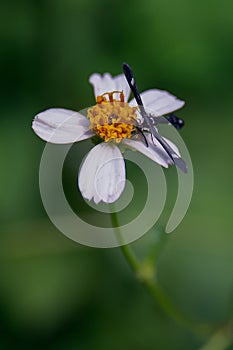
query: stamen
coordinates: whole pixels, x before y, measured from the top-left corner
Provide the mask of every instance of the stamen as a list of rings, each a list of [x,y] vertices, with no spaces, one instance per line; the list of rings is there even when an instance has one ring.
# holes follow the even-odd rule
[[[113,102],[113,92],[111,93],[109,93],[109,101],[112,102]]]
[[[117,143],[121,142],[122,139],[127,138],[131,138],[135,133],[137,122],[137,114],[136,116],[137,107],[132,107],[126,102],[124,102],[124,95],[123,91],[114,91],[110,92],[106,92],[96,98],[97,104],[91,108],[88,109],[88,115],[87,115],[90,120],[90,128],[96,131],[97,135],[103,139],[106,142],[113,140]],[[119,99],[114,98],[114,94],[119,94]]]
[[[123,91],[120,91],[116,90],[111,92],[106,92],[101,95],[96,97],[96,102],[100,104],[100,103],[107,102],[124,102],[124,95]],[[120,94],[120,101],[118,100],[113,98],[113,95],[117,93]],[[108,95],[109,101],[107,101],[106,97],[104,96]]]

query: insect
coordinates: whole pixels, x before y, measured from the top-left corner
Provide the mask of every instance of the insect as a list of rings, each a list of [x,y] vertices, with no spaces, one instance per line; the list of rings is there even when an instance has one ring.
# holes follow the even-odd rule
[[[139,92],[138,88],[136,84],[135,79],[133,72],[131,68],[127,63],[123,63],[123,70],[124,74],[132,92],[137,103],[141,114],[143,119],[143,125],[160,144],[166,152],[169,157],[177,167],[185,173],[187,173],[187,168],[186,164],[182,158],[171,148],[165,140],[158,132],[156,127],[160,122],[164,122],[169,124],[169,122],[177,128],[177,129],[183,126],[184,122],[173,114],[170,114],[167,119],[162,117],[157,118],[153,118],[153,115],[148,114],[146,111]],[[141,128],[142,134],[144,130]]]

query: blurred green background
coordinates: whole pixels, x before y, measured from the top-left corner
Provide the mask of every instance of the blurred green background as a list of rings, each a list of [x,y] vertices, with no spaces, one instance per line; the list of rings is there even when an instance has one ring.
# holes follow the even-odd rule
[[[0,244],[0,348],[5,349],[120,349],[180,349],[196,349],[206,340],[180,327],[167,317],[135,279],[119,249],[94,249],[81,246],[62,235],[52,224],[46,214],[41,202],[38,183],[38,168],[44,144],[31,130],[31,121],[38,112],[50,107],[60,107],[78,110],[94,103],[93,93],[87,79],[92,72],[120,74],[122,61],[127,61],[134,69],[141,90],[155,87],[168,90],[186,101],[187,105],[177,114],[185,119],[186,125],[181,134],[190,152],[194,166],[195,186],[191,206],[181,225],[166,240],[166,246],[159,259],[158,277],[167,294],[186,315],[213,324],[224,323],[231,316],[233,295],[232,212],[232,155],[230,145],[232,126],[233,3],[229,0],[179,0],[175,1],[137,0],[111,2],[103,0],[40,0],[3,1],[0,8],[1,24],[1,64],[1,117],[0,140],[1,163],[0,182],[0,215],[1,221]],[[156,240],[157,234],[154,229],[132,246],[140,253],[148,243],[148,238]],[[84,155],[82,147],[76,147],[78,165]],[[77,207],[86,210],[77,194]],[[175,173],[169,170],[170,181]]]

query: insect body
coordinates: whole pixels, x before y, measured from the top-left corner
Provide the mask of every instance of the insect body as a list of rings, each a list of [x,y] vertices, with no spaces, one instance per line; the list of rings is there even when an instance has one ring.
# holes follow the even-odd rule
[[[169,157],[177,167],[178,167],[185,173],[187,173],[187,166],[183,160],[168,144],[158,132],[156,126],[161,118],[166,122],[170,123],[174,122],[176,128],[179,124],[177,116],[171,116],[166,119],[162,117],[157,118],[153,118],[150,114],[147,113],[144,106],[136,84],[133,72],[131,68],[127,63],[123,63],[123,69],[125,76],[137,103],[141,114],[143,119],[143,127],[147,128],[151,134],[160,144],[166,152]],[[143,133],[143,129],[142,130]]]

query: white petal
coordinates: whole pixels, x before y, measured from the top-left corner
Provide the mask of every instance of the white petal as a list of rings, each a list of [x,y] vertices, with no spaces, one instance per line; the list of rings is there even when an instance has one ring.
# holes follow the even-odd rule
[[[150,147],[149,136],[147,139],[149,146],[148,148],[142,141],[138,140],[126,139],[122,140],[122,145],[124,145],[131,149],[138,151],[146,156],[155,162],[167,168],[169,163],[169,158],[161,148],[162,147]]]
[[[124,189],[126,180],[124,159],[118,147],[112,143],[104,143],[104,142],[95,146],[88,154],[82,164],[80,169],[78,181],[79,187],[83,197],[89,200],[93,199],[95,203],[102,201],[106,203],[113,203],[119,198]]]
[[[160,144],[154,137],[152,134],[144,135],[146,137],[148,144],[149,148],[143,141],[139,140],[138,141],[130,139],[126,139],[122,140],[122,144],[130,148],[138,151],[154,161],[155,162],[167,168],[169,164],[173,164],[173,162],[164,149]],[[176,145],[169,140],[165,138],[163,138],[174,151],[176,153],[180,156],[180,153]]]
[[[89,81],[93,86],[94,87],[94,91],[95,97],[101,95],[106,92],[111,92],[115,90],[121,91],[123,90],[125,98],[125,101],[129,101],[128,100],[130,93],[130,88],[128,84],[124,75],[123,74],[113,77],[108,73],[106,73],[102,76],[99,74],[95,73],[90,76]]]
[[[165,115],[183,107],[183,106],[185,102],[181,100],[180,100],[173,95],[166,91],[162,90],[154,89],[150,89],[152,90],[148,90],[141,93],[141,97],[145,107],[152,111],[153,112],[158,116]],[[130,103],[130,105],[134,106],[138,105],[137,104],[134,98]]]
[[[88,128],[90,123],[86,117],[79,113],[69,110],[52,108],[38,114],[33,121],[32,126],[33,130],[38,136],[44,140],[52,143],[61,144],[65,144],[83,140],[93,136],[94,132]]]

